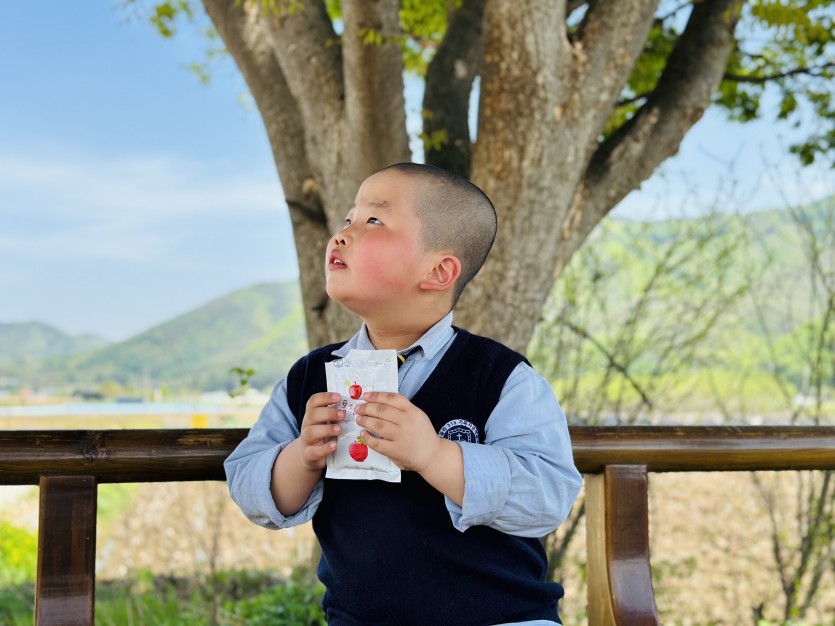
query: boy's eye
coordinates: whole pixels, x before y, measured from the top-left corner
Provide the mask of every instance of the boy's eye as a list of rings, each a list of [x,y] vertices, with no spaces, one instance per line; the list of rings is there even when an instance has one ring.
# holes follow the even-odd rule
[[[367,221],[369,223],[376,224],[380,224],[382,223],[378,218],[374,217],[369,217]]]
[[[352,222],[353,221],[349,218],[346,218],[344,224],[345,227],[349,226]]]

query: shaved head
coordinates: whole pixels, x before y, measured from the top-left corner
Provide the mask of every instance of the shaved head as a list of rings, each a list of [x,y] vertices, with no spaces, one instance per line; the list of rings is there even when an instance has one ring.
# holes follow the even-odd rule
[[[421,223],[421,237],[425,250],[451,250],[461,263],[461,275],[455,285],[452,304],[456,303],[464,288],[477,273],[485,261],[495,239],[497,228],[497,218],[493,204],[483,191],[467,180],[440,168],[423,164],[401,163],[390,166],[382,171],[393,170],[418,179],[420,183],[414,199],[415,211]]]

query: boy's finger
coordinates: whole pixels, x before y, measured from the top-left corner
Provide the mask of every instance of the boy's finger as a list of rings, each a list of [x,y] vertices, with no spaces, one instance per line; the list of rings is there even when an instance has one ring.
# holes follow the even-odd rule
[[[354,410],[357,416],[361,417],[378,418],[381,420],[396,423],[402,412],[395,407],[383,403],[375,402],[369,402],[357,406]]]
[[[370,403],[379,403],[394,406],[399,408],[403,408],[410,402],[402,395],[395,392],[381,392],[368,392],[363,395],[363,399]]]
[[[369,448],[386,456],[390,455],[391,442],[374,436],[375,435],[368,430],[364,430],[360,433],[364,441],[365,441]]]
[[[379,436],[379,437],[386,438],[391,435],[391,430],[392,424],[384,420],[366,415],[367,416],[360,416],[357,421],[358,424]]]
[[[326,457],[335,450],[337,445],[335,441],[324,441],[320,443],[307,446],[304,453],[308,460],[312,462],[320,461],[322,459]]]
[[[305,419],[307,424],[320,424],[328,422],[341,421],[345,418],[345,411],[342,409],[337,409],[329,406],[327,407],[319,407],[309,410]]]
[[[341,400],[340,394],[332,392],[321,392],[312,395],[308,400],[306,404],[306,410],[309,411],[312,409],[319,407],[325,407],[332,404],[335,404]]]
[[[341,426],[337,424],[316,424],[304,428],[302,434],[303,440],[309,445],[322,440],[338,435],[341,431]]]

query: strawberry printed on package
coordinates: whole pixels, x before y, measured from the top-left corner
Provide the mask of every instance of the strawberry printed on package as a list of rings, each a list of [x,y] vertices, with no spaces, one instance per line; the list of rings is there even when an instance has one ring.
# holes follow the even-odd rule
[[[401,482],[401,470],[387,457],[369,448],[361,433],[364,429],[357,424],[354,407],[365,402],[362,397],[364,393],[374,391],[398,392],[397,358],[395,350],[351,350],[346,357],[326,364],[327,391],[339,393],[342,399],[337,406],[346,412],[341,432],[337,438],[337,448],[327,459],[326,477],[341,479],[376,479],[392,482]]]

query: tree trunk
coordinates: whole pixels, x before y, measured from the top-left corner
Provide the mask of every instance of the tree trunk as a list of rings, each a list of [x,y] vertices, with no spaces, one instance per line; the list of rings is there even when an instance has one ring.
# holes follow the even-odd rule
[[[465,0],[450,21],[448,33],[427,73],[425,103],[430,112],[424,130],[446,131],[451,141],[444,150],[427,152],[427,160],[467,176],[492,198],[499,214],[499,233],[487,264],[463,294],[455,322],[524,351],[554,280],[593,228],[628,192],[640,185],[664,159],[675,153],[686,132],[700,118],[721,79],[731,47],[741,0],[703,0],[697,4],[654,93],[624,127],[604,141],[599,140],[647,38],[659,0],[597,0],[588,4],[579,27],[569,35],[566,15],[580,3],[563,0]],[[342,0],[343,32],[337,36],[321,0],[294,0],[290,9],[279,1],[272,10],[233,0],[203,0],[209,14],[249,85],[264,120],[292,218],[310,343],[312,347],[351,336],[359,322],[325,297],[323,264],[326,239],[341,224],[363,178],[391,163],[410,160],[405,121],[398,1]],[[466,125],[469,90],[478,71],[482,75],[477,142],[472,146]]]

